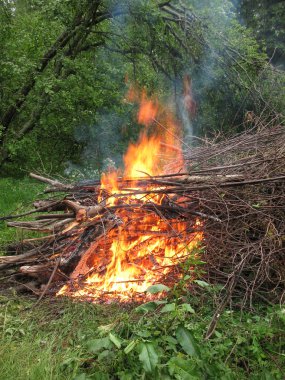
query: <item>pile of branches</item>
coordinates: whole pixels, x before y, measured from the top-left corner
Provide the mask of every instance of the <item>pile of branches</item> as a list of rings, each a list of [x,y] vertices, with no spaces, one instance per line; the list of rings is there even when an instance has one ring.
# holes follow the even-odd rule
[[[252,305],[254,300],[259,299],[268,302],[284,302],[285,283],[285,128],[273,120],[270,124],[257,123],[254,127],[234,137],[212,141],[204,141],[200,146],[186,150],[187,171],[157,176],[134,179],[119,179],[119,188],[125,190],[123,194],[117,193],[119,200],[116,205],[107,207],[106,203],[98,201],[100,194],[105,191],[105,200],[110,194],[102,189],[99,181],[92,180],[73,184],[68,184],[32,174],[31,176],[50,185],[46,192],[49,198],[34,202],[34,209],[24,214],[5,217],[13,219],[37,214],[34,220],[16,221],[9,222],[8,226],[44,232],[44,236],[24,240],[8,248],[14,253],[0,258],[0,270],[4,270],[7,276],[18,280],[23,276],[36,277],[36,282],[45,284],[45,290],[53,283],[68,281],[78,262],[94,241],[100,242],[109,232],[118,230],[122,221],[119,216],[119,210],[124,209],[131,213],[138,212],[154,213],[170,223],[178,219],[188,222],[189,237],[194,230],[195,220],[199,218],[203,232],[205,249],[203,254],[206,264],[205,279],[210,282],[222,285],[224,289],[224,297],[213,323],[216,323],[221,308],[230,301],[237,299],[240,304]],[[124,204],[124,196],[137,194],[164,194],[162,205],[158,205],[151,201],[134,204]],[[175,167],[175,162],[171,162],[168,168]],[[30,283],[29,287],[36,289]]]

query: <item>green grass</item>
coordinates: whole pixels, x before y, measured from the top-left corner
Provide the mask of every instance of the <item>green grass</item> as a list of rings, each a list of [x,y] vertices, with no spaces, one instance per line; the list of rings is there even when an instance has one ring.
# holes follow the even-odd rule
[[[16,295],[13,290],[0,293],[0,379],[7,380],[47,380],[117,379],[121,380],[144,379],[178,380],[207,379],[250,379],[263,380],[285,379],[285,309],[279,306],[256,305],[256,309],[250,312],[228,309],[221,316],[215,332],[209,341],[204,340],[205,332],[214,312],[217,289],[211,286],[203,288],[200,297],[194,296],[180,286],[178,291],[170,293],[165,305],[149,304],[139,311],[135,305],[98,305],[76,302],[66,299],[44,299],[35,307],[35,297]],[[0,197],[1,215],[16,211],[20,212],[30,208],[29,204],[43,188],[28,179],[18,180],[5,178],[0,180],[1,198]],[[7,242],[22,238],[19,234],[2,223],[0,240],[3,247]]]
[[[29,178],[20,179],[6,178],[0,178],[0,217],[23,212],[32,209],[31,205],[38,194],[42,192],[45,187],[44,185]],[[7,244],[14,241],[18,241],[28,236],[32,236],[35,234],[25,231],[21,231],[14,228],[8,228],[5,221],[0,221],[0,254],[4,251]]]
[[[202,339],[214,309],[209,306],[209,299],[204,297],[205,304],[199,299],[192,299],[191,304],[196,313],[186,311],[177,304],[176,309],[168,312],[162,312],[160,307],[155,311],[140,313],[132,306],[108,305],[95,305],[84,303],[74,303],[68,300],[45,300],[33,309],[34,300],[15,296],[11,298],[1,297],[0,322],[1,335],[0,358],[0,376],[2,380],[75,379],[234,379],[284,379],[284,341],[285,313],[280,308],[260,309],[258,313],[243,313],[227,310],[222,316],[214,336],[208,342]],[[150,374],[147,370],[149,363],[142,353],[144,347],[154,347],[156,366]],[[190,333],[190,341],[182,342],[177,333],[177,329],[182,327]],[[191,343],[195,346],[196,354],[190,354],[187,350],[191,349]]]
[[[121,310],[112,306],[107,308],[85,304],[73,304],[67,301],[45,301],[35,309],[28,309],[35,304],[30,300],[14,296],[12,300],[2,297],[1,302],[1,312],[0,316],[1,322],[0,379],[20,379],[73,379],[86,358],[83,354],[84,340],[93,337],[97,337],[96,329],[100,323],[116,320],[120,317]]]

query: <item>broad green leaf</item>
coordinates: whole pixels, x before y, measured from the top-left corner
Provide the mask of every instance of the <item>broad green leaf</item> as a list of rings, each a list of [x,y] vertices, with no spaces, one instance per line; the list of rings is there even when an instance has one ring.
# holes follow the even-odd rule
[[[191,305],[187,303],[183,303],[181,306],[182,310],[189,312],[193,314],[195,313],[195,311],[191,306]]]
[[[169,369],[169,372],[173,379],[174,378],[175,378],[183,380],[200,380],[201,376],[197,369],[195,368],[195,364],[190,360],[186,360],[182,358],[176,357],[175,358],[171,358],[167,364]]]
[[[135,311],[139,312],[143,312],[154,311],[157,307],[159,305],[167,303],[167,301],[163,300],[159,301],[151,301],[144,304],[140,305],[136,308],[135,307]]]
[[[130,342],[124,350],[125,354],[127,354],[131,352],[134,348],[136,345],[136,341],[134,340]]]
[[[136,331],[136,335],[137,335],[141,337],[146,338],[151,337],[152,333],[151,331],[142,329],[138,331]]]
[[[110,357],[110,352],[109,350],[105,350],[103,351],[98,355],[98,359],[99,361],[106,358],[106,357]]]
[[[143,312],[153,311],[157,308],[157,304],[154,302],[149,302],[138,306],[138,307],[134,310],[138,312],[142,312],[145,313]]]
[[[170,291],[170,288],[162,284],[157,284],[149,286],[146,290],[146,292],[153,294],[154,294],[165,291],[167,292]]]
[[[218,331],[216,329],[214,333],[216,337],[221,338],[222,336],[222,334]]]
[[[179,326],[176,331],[176,337],[178,341],[186,353],[193,356],[198,355],[198,350],[195,339],[194,338],[190,331],[185,328],[186,327],[180,326]]]
[[[156,368],[158,361],[158,356],[154,347],[152,343],[142,343],[141,346],[140,351],[139,358],[143,365],[144,370],[147,372],[152,372]]]
[[[163,339],[167,342],[173,344],[177,344],[178,342],[174,337],[170,336],[165,336]]]
[[[121,347],[121,340],[116,336],[110,332],[109,334],[109,338],[114,345],[118,348],[120,349]]]
[[[208,283],[202,280],[194,280],[194,283],[196,283],[200,286],[205,288],[210,286]]]
[[[169,303],[171,304],[167,304],[161,309],[161,313],[164,313],[173,311],[177,308],[176,307],[175,303]]]
[[[106,338],[94,339],[87,342],[87,348],[89,352],[94,353],[98,352],[99,351],[104,348],[106,349],[110,347],[111,343],[109,337],[104,337]]]

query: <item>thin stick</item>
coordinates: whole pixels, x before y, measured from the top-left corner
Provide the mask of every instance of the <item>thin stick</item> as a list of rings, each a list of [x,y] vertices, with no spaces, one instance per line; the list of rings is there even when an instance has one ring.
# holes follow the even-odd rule
[[[33,308],[37,306],[40,302],[47,292],[49,288],[57,270],[59,266],[62,256],[61,254],[60,256],[56,262],[56,263],[53,270],[48,282],[45,287],[43,291],[40,296],[36,302],[33,306]]]

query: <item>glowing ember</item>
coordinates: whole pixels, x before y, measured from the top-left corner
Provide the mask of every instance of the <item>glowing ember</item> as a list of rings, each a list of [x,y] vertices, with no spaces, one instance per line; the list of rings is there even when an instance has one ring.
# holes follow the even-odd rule
[[[130,145],[124,158],[125,169],[124,176],[127,184],[131,179],[131,188],[146,191],[146,194],[130,194],[128,188],[120,188],[117,181],[118,173],[114,172],[103,175],[101,181],[101,193],[99,201],[109,207],[114,207],[119,226],[109,232],[98,242],[90,246],[77,266],[71,276],[72,281],[58,292],[58,295],[66,294],[75,297],[86,297],[96,299],[118,299],[123,302],[135,299],[151,285],[158,282],[175,282],[179,276],[178,264],[184,261],[199,244],[203,238],[202,232],[198,232],[199,220],[190,221],[180,220],[178,215],[172,215],[170,206],[168,218],[160,212],[160,208],[171,203],[171,196],[154,193],[159,188],[151,187],[143,187],[141,183],[145,177],[158,175],[167,171],[166,164],[175,157],[182,170],[183,164],[179,140],[175,139],[179,134],[172,116],[156,102],[149,99],[143,94],[137,120],[149,129],[151,124],[156,125],[155,134],[149,138],[146,131],[142,133],[137,144]],[[156,116],[163,120],[163,124],[155,121]],[[164,125],[167,131],[161,130]],[[133,89],[132,96],[136,96]]]

